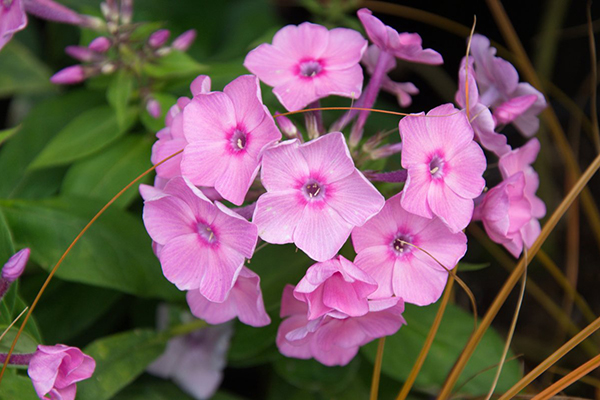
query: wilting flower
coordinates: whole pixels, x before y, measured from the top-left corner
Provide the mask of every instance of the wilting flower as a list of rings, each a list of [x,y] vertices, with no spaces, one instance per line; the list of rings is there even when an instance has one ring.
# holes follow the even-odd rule
[[[80,349],[60,344],[53,346],[38,345],[37,350],[30,361],[28,369],[28,374],[31,379],[39,399],[70,400],[75,399],[76,393],[76,382],[84,380],[92,376],[95,368],[95,362],[93,358],[83,353]]]
[[[454,232],[458,232],[467,226],[472,217],[474,205],[473,199],[482,192],[485,182],[482,176],[487,164],[482,150],[473,140],[473,131],[464,113],[457,110],[450,103],[433,109],[425,115],[407,116],[400,121],[399,127],[403,145],[402,152],[402,166],[409,172],[402,196],[402,207],[409,212],[427,218],[438,217]]]
[[[157,251],[165,277],[181,290],[192,290],[199,289],[200,293],[210,301],[223,302],[233,286],[246,258],[251,258],[257,242],[257,227],[218,202],[214,204],[198,189],[183,177],[175,177],[168,182],[162,191],[156,188],[152,189],[153,195],[146,195],[143,215],[144,223],[151,237],[159,247]]]
[[[467,78],[468,80],[468,116],[476,138],[482,146],[500,156],[510,151],[511,147],[507,144],[507,140],[506,136],[494,131],[496,123],[488,106],[480,102],[479,96],[479,92],[476,81],[475,72],[473,68],[473,58],[469,58],[468,72],[466,68],[466,58],[463,58],[459,71],[459,89],[456,94],[456,101],[462,108],[466,110],[467,104]]]
[[[243,65],[267,84],[274,87],[273,92],[284,107],[290,111],[298,110],[317,100],[331,95],[358,98],[362,91],[363,75],[359,62],[367,46],[367,41],[356,31],[344,28],[336,28],[330,31],[322,26],[306,22],[297,26],[289,25],[276,32],[272,44],[262,44],[248,54]]]
[[[278,330],[276,342],[279,350],[285,356],[303,359],[313,358],[325,365],[331,366],[348,364],[356,355],[361,346],[375,339],[396,333],[401,326],[406,323],[401,314],[404,310],[404,304],[401,298],[397,297],[369,301],[369,312],[359,317],[349,317],[338,313],[334,316],[326,315],[311,321],[307,317],[308,305],[293,296],[293,286],[287,285],[284,289],[281,305],[281,317],[286,318],[281,324]]]
[[[177,336],[169,340],[163,354],[148,367],[148,372],[165,379],[170,379],[182,389],[196,399],[201,400],[211,398],[218,388],[223,378],[223,370],[226,365],[226,357],[233,331],[231,323],[220,325],[208,326],[182,336]],[[158,320],[159,330],[165,329],[168,322],[167,307],[158,307]]]
[[[196,185],[214,187],[226,199],[237,205],[242,204],[250,186],[258,173],[260,160],[263,149],[281,138],[281,134],[278,130],[271,115],[262,103],[259,82],[257,78],[251,75],[246,75],[237,78],[225,87],[223,92],[213,92],[196,95],[183,111],[183,130],[188,144],[185,148],[181,165],[182,174]]]
[[[353,263],[377,281],[378,287],[368,298],[386,298],[394,295],[400,297],[406,302],[422,306],[430,304],[438,300],[446,284],[448,273],[444,268],[453,269],[466,252],[467,236],[461,231],[453,233],[437,218],[430,219],[412,214],[403,209],[401,203],[401,192],[388,200],[380,213],[360,227],[355,228],[352,233],[352,241],[357,254]]]
[[[303,278],[294,289],[294,297],[308,304],[308,319],[313,320],[321,317],[326,314],[333,316],[341,315],[353,317],[362,316],[369,312],[367,297],[376,290],[377,284],[371,277],[343,256],[339,256],[328,261],[317,263],[310,267]]]
[[[539,120],[537,116],[546,106],[545,97],[528,83],[519,83],[519,76],[514,66],[504,59],[495,56],[497,50],[490,46],[490,40],[483,35],[475,34],[472,39],[471,46],[471,52],[475,62],[476,77],[480,92],[480,102],[494,109],[494,115],[500,124],[511,122],[524,136],[529,137],[535,134],[539,127]]]
[[[353,228],[363,224],[383,207],[384,198],[364,176],[355,168],[343,135],[339,132],[333,132],[301,145],[298,140],[287,141],[271,148],[264,153],[261,180],[267,192],[258,199],[253,219],[258,227],[260,237],[267,242],[276,244],[293,243],[316,261],[324,261],[333,257],[345,242]]]
[[[199,290],[192,290],[187,292],[187,301],[192,313],[197,317],[211,324],[218,324],[223,323],[237,317],[245,324],[257,327],[268,325],[271,321],[265,310],[262,294],[260,287],[260,277],[255,273],[246,267],[243,267],[238,276],[234,285],[225,300],[221,303],[211,302],[204,297]]]
[[[535,195],[539,185],[539,177],[531,165],[535,160],[540,149],[540,142],[536,139],[532,139],[525,145],[506,154],[500,158],[499,167],[504,180],[497,186],[487,192],[481,204],[476,210],[475,217],[481,219],[488,234],[492,240],[505,246],[513,256],[519,257],[524,246],[531,247],[539,235],[541,230],[539,220],[546,214],[545,203]]]

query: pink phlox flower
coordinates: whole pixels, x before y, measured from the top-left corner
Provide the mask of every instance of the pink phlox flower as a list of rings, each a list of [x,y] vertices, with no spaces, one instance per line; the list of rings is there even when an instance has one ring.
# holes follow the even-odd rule
[[[260,277],[255,273],[246,267],[243,267],[226,299],[221,303],[212,302],[208,300],[197,290],[192,290],[187,292],[187,301],[192,313],[197,317],[211,324],[219,324],[230,320],[236,317],[245,324],[257,327],[269,325],[271,321],[265,310],[262,294],[260,287]]]
[[[514,66],[504,59],[495,56],[497,50],[490,46],[490,40],[483,35],[475,34],[472,39],[471,46],[471,52],[475,62],[475,68],[480,91],[480,102],[492,108],[498,122],[503,123],[511,122],[524,136],[530,137],[536,133],[539,127],[539,120],[537,116],[546,106],[546,100],[542,94],[528,83],[519,83],[519,76]],[[515,103],[510,101],[519,97],[523,98]]]
[[[31,379],[36,392],[40,399],[66,400],[74,400],[76,395],[76,382],[82,381],[91,377],[95,369],[95,362],[93,358],[85,354],[80,349],[60,344],[53,346],[38,345],[37,349],[29,364],[28,370],[28,374]]]
[[[486,167],[486,160],[482,150],[477,143],[473,141],[474,134],[464,112],[460,112],[450,104],[435,107],[425,115],[403,117],[399,124],[400,135],[402,139],[402,167],[409,171],[402,195],[401,203],[403,208],[409,212],[426,218],[439,217],[454,233],[465,228],[471,220],[474,206],[473,199],[480,195],[485,185],[482,175]]]
[[[357,254],[353,263],[376,280],[378,287],[368,298],[387,298],[393,296],[401,297],[405,302],[422,306],[437,302],[446,284],[448,273],[437,261],[448,269],[453,269],[467,251],[467,237],[461,230],[453,234],[438,218],[429,219],[407,212],[401,205],[401,192],[387,200],[385,205],[379,213],[361,227],[355,228],[352,233],[352,241]]]
[[[469,64],[468,71],[465,69],[466,57],[463,57],[459,70],[459,88],[456,94],[456,102],[461,108],[466,109],[467,105],[467,98],[466,94],[467,86],[466,84],[468,75],[469,105],[469,117],[471,125],[474,131],[475,137],[484,148],[491,151],[500,156],[510,151],[511,147],[507,143],[507,139],[505,135],[495,132],[496,122],[491,112],[488,107],[479,101],[479,93],[476,80],[475,71],[473,68],[474,59],[469,57]]]
[[[165,119],[165,127],[156,134],[158,141],[153,145],[151,157],[151,163],[156,164],[164,159],[181,150],[188,144],[183,131],[183,119],[182,110],[192,101],[186,97],[181,97],[169,110],[166,114]],[[157,176],[167,180],[177,176],[182,175],[180,166],[183,154],[179,154],[156,168]],[[211,85],[210,77],[204,75],[200,75],[191,82],[190,89],[193,96],[209,93]]]
[[[374,339],[394,334],[406,323],[402,315],[404,308],[404,303],[401,298],[395,297],[369,301],[369,312],[361,316],[355,317],[343,316],[339,314],[335,316],[325,315],[315,320],[308,320],[308,308],[307,304],[295,298],[293,293],[294,287],[288,284],[284,289],[281,307],[281,317],[285,318],[279,327],[276,342],[281,353],[286,356],[303,359],[313,358],[327,366],[346,365],[355,357],[360,347]]]
[[[261,238],[267,242],[276,244],[293,243],[316,261],[324,261],[334,257],[349,236],[354,227],[362,225],[382,208],[385,201],[383,197],[367,179],[355,168],[342,132],[333,132],[301,145],[298,140],[289,140],[269,149],[264,153],[261,180],[267,192],[258,199],[252,222],[257,224]]]
[[[294,297],[308,304],[308,320],[314,320],[326,314],[332,316],[344,316],[356,317],[364,315],[369,311],[367,297],[376,290],[377,284],[372,278],[351,262],[342,256],[338,256],[333,259],[315,264],[308,269],[305,275],[294,289]]]
[[[497,243],[503,244],[512,255],[518,258],[522,251],[525,237],[522,232],[528,224],[532,221],[531,206],[530,202],[525,198],[525,178],[523,172],[518,172],[487,192],[482,202],[477,208],[475,214],[475,218],[482,220],[485,229],[491,239]]]
[[[237,78],[226,86],[223,92],[213,92],[196,95],[183,111],[183,127],[185,138],[189,143],[185,148],[181,165],[182,173],[196,185],[213,187],[227,200],[237,205],[241,205],[258,172],[263,149],[281,139],[281,135],[270,113],[262,103],[259,82],[255,76],[245,75]]]
[[[419,92],[418,88],[411,82],[396,82],[390,79],[387,73],[396,68],[396,61],[392,58],[386,59],[385,72],[386,73],[382,79],[382,89],[396,96],[401,107],[408,107],[412,103],[412,99],[411,95],[417,95]],[[381,50],[375,45],[370,45],[364,55],[361,61],[371,76],[374,73]]]
[[[436,65],[443,63],[442,55],[431,49],[423,49],[420,35],[413,33],[399,33],[394,29],[384,24],[377,17],[373,16],[371,11],[366,8],[359,9],[357,14],[366,31],[367,35],[372,42],[383,51],[391,54],[398,58],[414,62]]]
[[[218,202],[213,203],[198,189],[185,178],[175,177],[168,182],[163,190],[141,186],[141,189],[149,199],[144,201],[143,221],[149,234],[158,247],[156,248],[165,277],[181,290],[199,290],[204,297],[213,302],[223,302],[226,298],[243,266],[245,259],[252,257],[257,241],[257,227]]]
[[[170,379],[184,391],[195,399],[200,400],[211,398],[219,387],[223,378],[223,370],[226,365],[226,358],[234,328],[231,323],[224,324],[204,327],[189,334],[175,337],[169,340],[163,354],[152,363],[146,370],[150,373],[165,379]],[[160,331],[166,329],[168,318],[168,307],[158,307],[158,322]],[[188,320],[192,320],[191,315]]]
[[[361,93],[363,81],[363,74],[359,63],[368,43],[357,31],[344,28],[337,28],[330,30],[320,25],[305,22],[297,26],[289,25],[279,30],[273,38],[272,44],[262,44],[248,54],[244,62],[244,66],[268,85],[274,87],[273,92],[284,107],[290,111],[298,110],[317,100],[331,95],[335,95],[357,99]]]

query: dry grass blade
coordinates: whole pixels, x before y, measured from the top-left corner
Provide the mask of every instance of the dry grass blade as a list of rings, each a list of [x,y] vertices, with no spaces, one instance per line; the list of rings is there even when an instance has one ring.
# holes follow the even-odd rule
[[[592,77],[591,82],[591,88],[590,111],[594,133],[593,138],[597,153],[600,153],[600,129],[598,121],[597,108],[597,94],[598,74],[597,67],[596,50],[592,20],[591,9],[592,1],[588,0],[586,9],[587,13],[588,32],[590,52],[591,68]]]
[[[428,354],[437,332],[450,298],[454,282],[454,278],[450,275],[436,315],[422,348],[409,375],[397,397],[396,400],[405,400],[407,397],[415,381]]]
[[[383,355],[384,354],[385,336],[379,339],[375,363],[373,371],[371,388],[370,395],[370,400],[377,400],[378,395],[379,385],[381,370]]]
[[[554,365],[557,361],[584,340],[599,329],[600,329],[600,318],[599,318],[582,330],[531,371],[509,390],[500,397],[500,400],[508,400],[517,394],[539,376]]]
[[[514,271],[511,274],[494,300],[481,322],[478,328],[470,338],[460,356],[446,380],[439,395],[438,399],[446,399],[450,396],[452,389],[459,377],[473,352],[499,310],[525,270],[528,260],[521,259]],[[529,255],[532,259],[537,253],[546,239],[556,226],[558,222],[600,167],[600,156],[597,156],[592,163],[583,174],[547,221],[542,230],[539,236],[530,249]]]
[[[506,359],[513,336],[515,331],[518,318],[521,308],[525,292],[526,285],[527,281],[527,270],[526,268],[522,276],[522,281],[520,293],[518,302],[516,306],[515,311],[507,337],[500,362],[491,387],[486,398],[488,400],[492,397],[498,382],[504,364]],[[528,249],[524,248],[525,264],[528,265],[527,258],[527,250]]]
[[[23,315],[28,309],[30,307],[25,307],[21,313],[17,316],[15,320],[11,322],[11,323],[4,331],[0,336],[0,342],[1,342],[5,335]]]
[[[50,272],[47,278],[36,296],[29,309],[20,328],[15,337],[0,372],[0,384],[8,364],[16,346],[17,342],[25,327],[32,313],[39,301],[43,293],[61,264],[65,258],[74,246],[97,219],[125,192],[145,176],[154,170],[158,166],[183,152],[183,150],[180,150],[161,161],[144,172],[132,181],[114,196],[88,223],[77,236],[70,245]]]
[[[532,398],[532,400],[540,400],[549,399],[583,377],[600,366],[600,354],[598,355],[579,367]]]

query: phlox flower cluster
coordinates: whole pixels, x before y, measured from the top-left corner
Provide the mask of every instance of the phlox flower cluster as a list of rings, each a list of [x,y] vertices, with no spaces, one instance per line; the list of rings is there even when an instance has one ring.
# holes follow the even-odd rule
[[[186,294],[192,315],[216,325],[236,318],[248,325],[263,326],[272,322],[263,302],[260,277],[247,266],[258,246],[292,243],[315,262],[300,281],[277,289],[283,292],[276,346],[286,357],[313,358],[326,365],[345,365],[356,355],[360,347],[374,339],[393,334],[408,322],[402,316],[406,302],[423,307],[440,299],[449,274],[467,252],[467,237],[463,231],[474,219],[481,220],[491,239],[502,244],[516,257],[535,240],[540,230],[539,219],[545,215],[544,203],[535,195],[539,180],[532,166],[539,150],[539,142],[533,138],[522,148],[512,149],[501,130],[510,123],[528,137],[535,133],[537,117],[545,103],[542,95],[526,83],[519,83],[515,68],[497,56],[483,36],[473,37],[472,53],[458,69],[457,107],[446,103],[431,110],[401,118],[398,135],[391,140],[379,132],[372,132],[363,141],[368,112],[349,111],[327,129],[317,112],[304,129],[283,116],[273,115],[262,102],[260,81],[274,88],[273,92],[286,110],[298,111],[331,95],[353,98],[360,107],[371,107],[381,89],[394,93],[404,108],[419,91],[411,82],[394,82],[386,75],[396,67],[396,58],[418,63],[442,64],[442,55],[424,47],[417,33],[400,33],[380,21],[366,8],[357,13],[369,41],[359,32],[344,28],[329,29],[312,23],[286,26],[276,33],[271,43],[262,44],[248,54],[243,64],[252,74],[236,78],[219,91],[212,90],[209,76],[199,76],[191,85],[191,98],[181,97],[166,115],[165,128],[158,133],[151,157],[158,173],[154,185],[139,187],[145,201],[143,219],[166,278]],[[400,152],[402,170],[363,171],[365,159],[386,158]],[[484,149],[497,159],[503,180],[489,190],[483,176],[488,166]],[[162,31],[153,36],[149,45],[160,46],[168,35]],[[372,182],[394,182],[383,194]],[[364,71],[371,77],[363,90]],[[350,240],[356,256],[345,245]]]

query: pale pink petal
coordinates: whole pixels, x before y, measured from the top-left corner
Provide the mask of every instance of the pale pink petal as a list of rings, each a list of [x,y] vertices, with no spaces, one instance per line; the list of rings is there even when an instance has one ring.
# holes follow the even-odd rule
[[[477,139],[484,148],[493,152],[499,157],[509,152],[511,148],[507,143],[507,139],[505,135],[494,131],[495,127],[495,122],[489,109],[482,104],[477,104],[472,109],[470,114],[471,124]]]
[[[289,111],[296,111],[302,109],[311,103],[320,98],[317,94],[314,79],[298,79],[294,78],[274,87],[273,92],[282,105]]]
[[[289,57],[286,53],[270,44],[261,44],[261,45],[249,52],[244,61],[244,65],[249,71],[258,76],[262,81],[271,86],[278,86],[296,78],[294,70],[297,60]]]
[[[294,285],[286,284],[284,288],[282,295],[280,314],[281,318],[292,316],[296,314],[301,314],[306,315],[307,309],[307,305],[303,302],[300,301],[295,298],[293,293],[294,289]]]
[[[330,70],[326,69],[320,74],[316,76],[312,79],[312,83],[315,87],[314,91],[317,99],[326,97],[330,95],[334,95],[358,99],[361,93],[363,84],[363,72],[360,66],[357,62],[355,65],[343,69],[335,70]]]
[[[336,255],[349,236],[353,226],[344,220],[334,209],[327,205],[319,206],[314,206],[308,205],[304,210],[295,230],[293,234],[294,243],[310,257],[317,261],[324,261],[329,259]]]
[[[528,83],[519,83],[516,90],[511,94],[514,96],[520,96],[533,94],[537,96],[537,98],[533,105],[524,113],[518,117],[513,121],[513,125],[526,137],[531,137],[539,130],[539,118],[536,116],[541,113],[547,106],[544,96],[536,89]]]
[[[388,31],[386,26],[379,19],[372,15],[372,12],[368,8],[363,8],[357,11],[357,15],[359,19],[364,27],[367,34],[370,40],[377,46],[382,49],[387,50],[388,44]]]
[[[243,255],[247,258],[251,258],[254,252],[257,241],[257,226],[236,214],[220,203],[216,202],[217,207],[223,212],[217,214],[214,220],[215,229],[215,233],[220,243],[233,249]]]
[[[244,75],[237,78],[224,87],[223,91],[230,99],[233,104],[235,111],[236,120],[238,128],[243,128],[246,132],[250,132],[260,124],[265,117],[265,110],[261,100],[262,98],[258,78],[253,75]]]
[[[170,195],[176,198],[183,200],[192,211],[196,217],[200,217],[203,222],[207,224],[211,224],[217,214],[217,211],[208,198],[196,187],[185,178],[181,177],[175,177],[167,182],[164,189],[165,194]],[[193,218],[188,221],[193,224],[198,222],[198,218]]]
[[[226,246],[220,246],[218,249],[217,259],[206,266],[207,269],[203,275],[199,287],[200,292],[210,301],[217,302],[222,302],[226,299],[229,292],[233,286],[240,271],[244,265],[245,260],[244,256],[232,249]],[[164,255],[164,251],[160,255]]]
[[[391,255],[389,244],[384,245],[369,247],[359,251],[354,261],[355,264],[376,281],[378,285],[377,290],[370,295],[369,298],[385,298],[393,296],[393,289],[392,282],[394,263],[394,259]]]
[[[257,160],[260,160],[264,152],[270,145],[274,145],[277,141],[281,139],[281,133],[276,127],[274,119],[269,113],[267,109],[263,105],[263,113],[264,117],[261,123],[250,132],[247,135],[245,148],[247,155],[252,157]]]
[[[424,164],[420,164],[410,168],[408,172],[408,175],[402,194],[401,204],[404,209],[409,212],[423,217],[430,218],[432,217],[432,209],[428,200],[428,195],[432,181],[428,166]]]
[[[329,39],[327,47],[324,51],[327,69],[334,70],[349,68],[358,64],[367,47],[368,42],[363,38],[361,34],[354,30],[343,28],[336,28],[329,31]]]
[[[0,5],[0,50],[9,41],[11,40],[14,33],[23,29],[24,29],[27,24],[27,17],[23,7],[22,0],[15,0],[8,6]]]
[[[227,169],[229,165],[229,158],[222,156],[225,152],[225,145],[220,142],[203,142],[197,142],[189,143],[185,148],[181,162],[181,170],[183,175],[196,185],[203,186],[215,186],[216,182],[223,174]]]
[[[305,158],[310,170],[311,174],[316,174],[320,177],[326,179],[326,182],[334,182],[346,177],[355,171],[354,164],[344,137],[341,132],[332,132],[311,141],[299,147],[300,152]]]
[[[205,75],[200,75],[195,78],[192,82],[190,86],[190,90],[193,96],[200,94],[204,94],[210,92],[211,86],[211,80],[209,76]]]
[[[227,94],[220,92],[211,92],[211,93],[196,95],[183,111],[183,123],[184,133],[187,141],[191,143],[199,141],[203,143],[226,140],[226,133],[236,127],[236,116],[234,104]]]
[[[448,187],[442,183],[435,182],[430,186],[427,198],[428,203],[431,208],[432,212],[436,215],[449,227],[452,232],[457,232],[463,229],[468,225],[472,218],[474,206],[473,200],[461,197],[455,193]]]
[[[393,286],[395,295],[402,298],[405,302],[422,306],[428,305],[437,301],[441,295],[446,284],[448,273],[438,266],[433,262],[424,262],[420,259],[416,257],[412,257],[408,262],[402,262],[399,258],[394,269]],[[417,252],[420,250],[416,249],[413,251]]]
[[[437,107],[428,112],[425,119],[428,131],[431,138],[437,145],[437,147],[443,149],[443,157],[446,161],[452,159],[456,153],[460,152],[463,148],[473,141],[474,133],[466,117],[466,113],[455,108],[450,104],[446,104]]]
[[[370,218],[379,212],[385,203],[385,199],[377,190],[357,169],[350,175],[327,186],[328,193],[325,201],[334,209],[349,223],[355,226],[361,226]]]
[[[278,244],[290,243],[294,241],[294,233],[305,207],[296,201],[296,192],[276,192],[274,193],[265,193],[259,197],[254,214],[253,221],[258,227],[258,235],[265,241],[269,243]]]
[[[305,22],[297,26],[288,25],[277,32],[273,38],[273,46],[281,50],[291,57],[298,61],[302,59],[312,59],[316,60],[322,57],[328,45],[329,35],[329,31],[323,26],[307,22]]]
[[[257,160],[250,155],[239,157],[229,157],[225,160],[228,164],[227,168],[216,180],[214,186],[220,195],[227,200],[238,206],[242,204],[249,189],[257,175],[260,167]],[[204,169],[211,169],[205,166]]]
[[[220,265],[218,251],[212,246],[206,245],[199,237],[198,233],[192,233],[173,238],[166,243],[160,253],[160,259],[163,272],[166,278],[177,286],[181,290],[189,290],[198,289],[200,286],[202,275],[207,274],[209,268],[213,271],[217,270],[216,274],[220,273],[219,269]]]
[[[511,122],[526,111],[537,99],[536,95],[530,94],[532,95],[525,95],[512,98],[505,102],[500,105],[494,109],[494,116],[499,123],[503,124],[507,124]]]
[[[279,350],[284,356],[302,359],[308,359],[312,358],[311,346],[310,341],[312,334],[308,337],[301,340],[293,341],[289,341],[286,337],[289,333],[295,330],[306,326],[307,322],[306,317],[300,314],[297,314],[282,321],[278,329],[276,343]]]
[[[482,176],[487,166],[485,156],[479,146],[473,140],[464,146],[463,149],[454,154],[452,159],[448,160],[444,170],[445,174],[443,178],[444,183],[458,195],[465,198],[474,198],[480,195],[485,186],[485,181]]]
[[[193,210],[182,200],[171,196],[168,196],[152,200],[146,201],[143,213],[143,219],[146,229],[153,240],[163,245],[172,239],[182,235],[191,234],[195,232],[195,227],[192,221],[195,221],[195,216]]]
[[[415,164],[429,163],[431,154],[436,151],[439,146],[438,142],[430,135],[427,125],[427,118],[423,112],[418,115],[412,115],[402,118],[399,123],[399,130],[403,145],[402,158],[401,162],[404,169]]]
[[[261,174],[261,181],[265,188],[270,191],[278,191],[295,189],[304,182],[301,182],[308,177],[310,173],[305,159],[298,150],[299,144],[298,140],[289,140],[281,143],[267,150],[264,154],[262,161],[263,168]]]
[[[392,207],[388,206],[389,200],[379,213],[372,218],[366,223],[360,227],[355,227],[352,232],[352,241],[355,251],[358,253],[369,247],[378,246],[388,246],[390,241],[397,231],[398,227],[396,221],[394,212]]]

